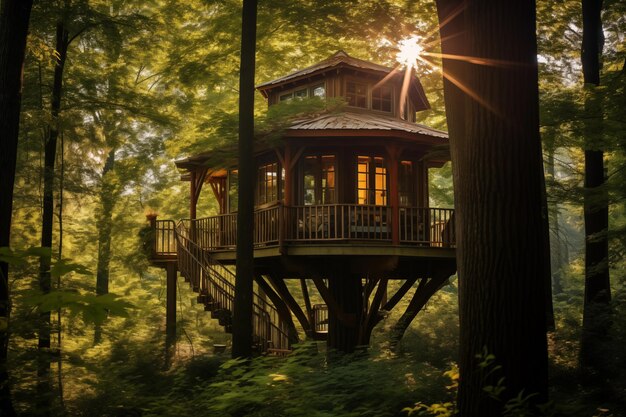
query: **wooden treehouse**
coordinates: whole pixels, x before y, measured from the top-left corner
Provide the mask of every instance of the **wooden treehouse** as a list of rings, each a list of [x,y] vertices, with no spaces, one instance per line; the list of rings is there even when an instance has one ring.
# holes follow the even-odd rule
[[[326,339],[329,347],[349,352],[359,345],[367,345],[373,328],[382,318],[381,310],[392,310],[406,293],[414,291],[408,308],[395,328],[400,336],[420,309],[456,270],[455,251],[454,210],[429,206],[428,169],[442,166],[448,158],[434,155],[433,149],[447,144],[447,133],[415,123],[415,113],[429,108],[422,86],[414,73],[406,78],[403,72],[351,57],[341,51],[320,63],[258,86],[258,90],[271,106],[287,100],[340,97],[348,103],[341,110],[299,120],[282,132],[282,139],[273,145],[259,145],[255,151],[256,179],[254,226],[254,248],[256,291],[254,297],[254,339],[259,350],[287,351],[298,338],[295,321],[309,338]],[[237,165],[213,162],[209,153],[190,157],[176,162],[184,181],[190,181],[190,217],[179,221],[150,219],[154,232],[153,262],[169,268],[168,322],[175,320],[175,282],[177,269],[199,294],[198,299],[229,330],[232,325],[237,214]],[[209,184],[221,212],[216,216],[196,218],[196,205],[204,184]],[[325,303],[312,305],[309,295],[313,285]],[[388,280],[402,280],[396,292],[387,294]],[[287,280],[299,280],[298,285],[287,285]],[[291,294],[295,287],[302,294]]]

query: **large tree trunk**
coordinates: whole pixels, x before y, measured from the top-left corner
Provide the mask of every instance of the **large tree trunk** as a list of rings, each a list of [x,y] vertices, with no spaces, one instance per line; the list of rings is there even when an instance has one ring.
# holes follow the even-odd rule
[[[10,232],[19,125],[19,120],[22,91],[22,73],[30,13],[32,6],[32,0],[2,0],[0,6],[0,129],[2,133],[0,141],[0,189],[2,193],[0,200],[0,247],[8,247],[10,243]],[[5,325],[0,327],[0,408],[8,416],[16,415],[13,409],[9,386],[7,366],[7,352],[9,337],[7,328],[10,314],[10,301],[8,275],[8,267],[6,263],[0,262],[0,319]]]
[[[342,317],[331,311],[328,316],[328,339],[327,344],[329,348],[345,353],[352,353],[359,342],[359,325],[362,321],[362,317],[364,308],[363,291],[360,275],[352,274],[344,269],[343,273],[338,273],[328,279],[328,288],[330,295],[335,300],[337,307],[343,312]]]
[[[51,116],[52,120],[49,127],[44,149],[44,180],[41,246],[45,248],[52,248],[54,204],[53,198],[54,192],[54,179],[57,141],[59,134],[59,116],[63,86],[63,72],[67,54],[68,40],[68,32],[63,22],[58,22],[56,30],[56,44],[55,48],[58,54],[58,60],[55,68],[51,104]],[[50,365],[50,312],[42,312],[39,317],[38,342],[38,396],[41,402],[41,409],[47,408],[47,399],[50,395],[49,369]],[[51,253],[40,258],[40,269],[39,282],[40,290],[44,293],[48,293],[51,288],[51,278],[50,273]]]
[[[541,402],[547,399],[547,363],[544,228],[541,183],[542,167],[539,125],[534,2],[524,1],[495,2],[438,0],[438,6],[441,23],[458,7],[463,5],[463,14],[441,28],[443,54],[466,55],[496,61],[491,65],[471,65],[444,60],[443,68],[466,92],[449,80],[444,83],[454,177],[457,227],[457,259],[459,279],[460,326],[460,362],[459,409],[462,416],[501,416],[502,402],[489,398],[483,389],[486,385],[494,385],[503,376],[506,389],[500,396],[505,401],[521,392],[537,394],[530,401]],[[485,347],[502,369],[488,375],[480,366],[477,356]],[[502,65],[502,60],[513,64]]]
[[[253,230],[249,225],[253,224],[255,166],[253,156],[254,124],[254,93],[257,4],[257,0],[244,0],[242,14],[242,31],[240,77],[239,122],[239,191],[237,225],[236,274],[233,322],[232,357],[250,357],[252,353],[252,305],[254,272],[253,249]]]
[[[584,131],[586,143],[585,152],[585,195],[584,199],[585,245],[585,292],[580,360],[583,367],[598,368],[602,359],[601,346],[610,326],[609,303],[611,299],[610,282],[608,263],[608,239],[606,235],[608,228],[608,195],[602,187],[605,183],[604,160],[604,153],[591,138],[598,137],[597,121],[602,119],[602,104],[591,90],[585,101],[585,111],[586,115]],[[583,19],[582,64],[585,84],[597,87],[600,83],[600,56],[602,52],[603,38],[601,18],[602,0],[582,0]]]

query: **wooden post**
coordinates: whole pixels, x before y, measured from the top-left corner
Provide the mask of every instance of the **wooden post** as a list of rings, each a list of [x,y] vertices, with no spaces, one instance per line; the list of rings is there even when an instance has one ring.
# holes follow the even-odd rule
[[[197,208],[197,201],[196,194],[197,196],[196,187],[196,182],[197,174],[195,171],[191,171],[190,176],[190,219],[195,221],[197,214],[196,210]]]
[[[288,143],[285,145],[284,158],[284,167],[285,171],[284,186],[284,194],[283,198],[285,206],[289,207],[292,203],[293,199],[293,189],[292,166],[291,147]]]
[[[399,191],[398,182],[399,178],[398,171],[398,157],[400,153],[398,147],[394,145],[390,145],[387,149],[389,156],[389,182],[390,186],[389,199],[391,210],[392,245],[399,245],[400,241],[399,236]]]
[[[166,283],[166,332],[169,337],[176,334],[176,306],[177,264],[174,262],[167,262],[166,267],[167,274]]]

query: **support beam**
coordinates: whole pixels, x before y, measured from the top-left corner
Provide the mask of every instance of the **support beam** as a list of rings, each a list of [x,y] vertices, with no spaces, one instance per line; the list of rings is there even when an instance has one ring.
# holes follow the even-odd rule
[[[419,312],[429,300],[447,281],[449,275],[441,274],[429,279],[423,278],[417,288],[406,310],[398,321],[394,326],[391,332],[391,347],[396,349],[406,330]]]
[[[368,310],[367,315],[360,329],[359,344],[369,344],[372,331],[378,321],[379,309],[387,290],[388,278],[383,278],[379,281],[377,289],[371,304]]]
[[[284,302],[294,314],[307,335],[312,334],[312,325],[300,306],[290,293],[282,278],[270,275],[266,275],[268,280]]]
[[[305,304],[305,306],[309,320],[314,331],[314,315],[311,303],[307,285],[306,280],[305,278],[301,278],[300,280],[302,292]]]
[[[344,311],[331,293],[329,289],[323,282],[322,278],[313,275],[312,279],[318,291],[325,302],[328,308],[329,313],[329,317],[334,316],[346,326],[352,325],[356,325],[355,316],[345,313]],[[360,298],[360,292],[359,295]]]
[[[176,334],[176,315],[177,271],[177,264],[174,262],[167,262],[166,267],[166,271],[167,275],[166,280],[166,332],[169,337]]]
[[[289,308],[283,300],[265,280],[262,275],[255,273],[254,278],[258,285],[276,308],[281,318],[287,323],[289,343],[292,344],[299,342],[297,330],[293,321],[291,313]]]
[[[383,305],[382,309],[387,311],[391,311],[404,296],[408,291],[415,283],[417,280],[417,278],[410,278],[405,281],[402,285],[390,299]]]

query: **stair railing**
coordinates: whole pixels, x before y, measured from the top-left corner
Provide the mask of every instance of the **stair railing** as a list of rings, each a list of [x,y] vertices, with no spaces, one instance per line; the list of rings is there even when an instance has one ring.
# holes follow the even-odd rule
[[[189,280],[193,290],[202,294],[208,294],[211,301],[221,308],[233,312],[233,308],[235,289],[235,276],[232,271],[211,257],[210,252],[200,246],[190,238],[192,234],[190,230],[194,227],[193,220],[181,220],[176,229],[179,271]],[[253,333],[254,341],[262,352],[270,348],[282,350],[289,350],[288,328],[286,324],[280,317],[275,307],[267,302],[255,291],[253,295]]]

